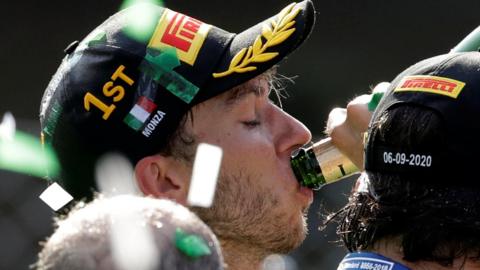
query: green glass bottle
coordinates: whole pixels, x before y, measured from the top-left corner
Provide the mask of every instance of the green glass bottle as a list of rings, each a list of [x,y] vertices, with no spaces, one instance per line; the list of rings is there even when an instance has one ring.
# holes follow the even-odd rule
[[[326,138],[314,143],[308,144],[298,149],[292,153],[291,160],[292,169],[297,179],[301,185],[314,189],[318,189],[324,185],[341,179],[359,171],[357,167],[333,145],[330,138]]]

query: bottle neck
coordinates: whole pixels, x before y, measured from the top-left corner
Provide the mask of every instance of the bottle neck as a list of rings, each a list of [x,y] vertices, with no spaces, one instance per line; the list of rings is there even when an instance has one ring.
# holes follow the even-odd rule
[[[291,162],[292,168],[297,179],[301,185],[314,189],[318,189],[324,185],[336,181],[352,174],[358,172],[358,168],[335,147],[330,138],[326,138],[315,143],[304,146],[294,152],[291,157]]]
[[[293,153],[291,157],[291,161],[292,169],[297,179],[301,185],[314,189],[318,189],[319,188],[326,183],[320,166],[314,152],[312,145],[308,145],[300,148]]]

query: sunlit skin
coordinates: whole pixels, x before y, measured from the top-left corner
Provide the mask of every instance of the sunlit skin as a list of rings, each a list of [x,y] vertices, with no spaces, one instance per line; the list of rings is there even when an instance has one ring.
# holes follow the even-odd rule
[[[327,123],[326,132],[331,138],[334,145],[354,163],[358,168],[363,169],[363,133],[367,131],[370,120],[372,116],[372,112],[368,108],[368,104],[371,99],[371,94],[366,94],[357,97],[350,101],[346,107],[347,108],[334,108],[329,114]],[[372,92],[385,92],[388,88],[390,84],[387,82],[382,82],[375,86]]]
[[[310,190],[300,189],[291,169],[289,159],[292,151],[310,140],[311,136],[308,130],[300,123],[271,102],[269,98],[269,85],[266,79],[256,79],[249,82],[244,89],[236,93],[228,92],[197,107],[193,110],[194,121],[192,129],[198,140],[220,146],[224,152],[220,181],[226,182],[237,190],[224,190],[220,184],[220,192],[224,191],[224,198],[218,198],[223,209],[228,209],[229,213],[214,207],[215,214],[211,215],[200,212],[200,216],[210,217],[210,223],[224,245],[227,261],[232,261],[236,256],[237,264],[244,262],[251,264],[272,252],[286,252],[299,245],[305,236],[305,223],[303,213],[312,201],[312,194]],[[240,259],[234,250],[240,249],[255,251],[253,257]],[[232,225],[223,227],[219,221],[224,221]],[[242,243],[242,238],[249,238],[249,243]],[[234,213],[232,218],[223,218]],[[231,200],[232,196],[238,196],[236,200]],[[232,252],[225,250],[231,246]]]
[[[311,135],[305,126],[273,103],[269,98],[269,84],[265,76],[259,76],[243,85],[242,89],[232,90],[204,102],[194,107],[192,113],[194,121],[187,121],[187,131],[195,137],[196,143],[204,142],[220,146],[223,150],[223,157],[218,186],[213,206],[209,209],[194,208],[195,212],[211,227],[221,241],[226,262],[230,269],[255,269],[259,267],[263,258],[271,253],[280,252],[287,252],[298,246],[303,240],[306,234],[305,213],[313,198],[312,190],[298,186],[290,165],[290,155],[293,150],[310,141]],[[189,179],[177,180],[173,187],[188,183],[191,172],[191,165],[187,166],[171,160],[170,170],[173,165],[177,171],[174,175]],[[140,186],[144,193],[160,196],[167,196],[181,202],[185,202],[186,192],[177,192],[177,195],[149,192],[140,179]],[[177,189],[188,190],[188,187]]]
[[[267,188],[273,193],[286,198],[279,203],[285,202],[285,208],[300,210],[304,209],[310,204],[311,199],[308,192],[304,194],[299,192],[300,188],[293,174],[290,164],[290,156],[292,151],[306,143],[311,139],[311,134],[304,125],[274,104],[269,98],[268,82],[261,79],[259,84],[254,79],[248,83],[249,89],[233,100],[230,92],[207,101],[194,109],[194,117],[193,132],[199,141],[219,145],[224,150],[224,158],[222,162],[222,172],[227,173],[231,171],[243,171],[253,176],[259,186],[263,188]],[[295,214],[290,220],[295,221]]]

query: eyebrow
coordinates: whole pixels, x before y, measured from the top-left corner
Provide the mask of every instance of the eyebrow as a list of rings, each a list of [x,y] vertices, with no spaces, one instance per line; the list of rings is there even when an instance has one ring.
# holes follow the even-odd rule
[[[231,91],[227,97],[225,101],[225,104],[229,106],[239,102],[240,101],[245,98],[248,94],[253,93],[254,93],[256,97],[260,95],[260,91],[259,88],[261,87],[254,87],[242,85],[241,87],[236,88]]]
[[[247,97],[248,95],[252,93],[257,97],[264,95],[267,91],[269,95],[270,89],[265,89],[261,87],[259,83],[255,84],[244,84],[234,88],[230,92],[225,101],[225,105],[229,108],[233,107],[236,103],[237,104]]]

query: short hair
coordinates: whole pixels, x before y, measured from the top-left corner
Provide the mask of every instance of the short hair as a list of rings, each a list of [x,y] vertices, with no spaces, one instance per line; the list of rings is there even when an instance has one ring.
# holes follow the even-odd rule
[[[361,176],[367,185],[367,190],[363,189],[352,192],[348,203],[343,209],[336,213],[336,217],[340,222],[337,232],[348,249],[352,251],[371,249],[377,241],[384,239],[399,239],[405,260],[413,262],[418,261],[432,261],[448,266],[457,258],[465,258],[480,259],[480,192],[478,188],[455,185],[455,179],[440,181],[436,179],[425,179],[426,176],[396,173],[372,172],[368,170]],[[386,142],[390,145],[401,145],[402,149],[413,150],[421,146],[430,147],[426,144],[440,146],[448,143],[440,116],[434,110],[414,105],[393,106],[380,116],[378,121],[373,123],[369,134],[375,134],[375,142],[381,144]],[[478,177],[472,172],[472,177]]]
[[[128,225],[145,228],[150,232],[158,254],[154,254],[158,260],[155,269],[175,269],[179,270],[202,269],[212,269],[217,270],[224,269],[222,256],[219,243],[216,237],[209,228],[194,214],[184,207],[172,201],[129,195],[120,195],[114,197],[106,198],[100,197],[87,204],[80,203],[71,211],[69,215],[56,221],[57,228],[51,237],[44,243],[37,262],[34,266],[39,270],[76,269],[119,269],[114,257],[114,248],[111,244],[113,239],[111,224],[119,223],[118,214],[134,211],[139,219]],[[190,246],[179,246],[178,239],[178,233],[195,238],[189,240]],[[202,248],[202,252],[194,254],[189,252],[196,248]],[[135,241],[130,244],[135,245]]]

